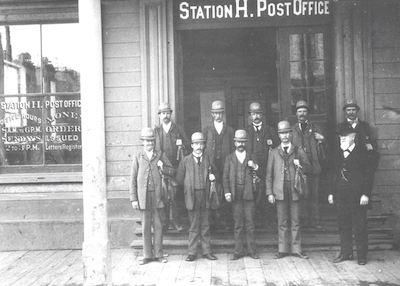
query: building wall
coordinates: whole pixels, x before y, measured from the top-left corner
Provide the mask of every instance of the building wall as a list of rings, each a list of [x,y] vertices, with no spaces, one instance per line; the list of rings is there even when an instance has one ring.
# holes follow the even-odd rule
[[[399,207],[400,201],[400,178],[399,174],[400,168],[400,114],[385,107],[393,108],[400,112],[400,15],[400,4],[380,4],[372,5],[372,45],[373,87],[374,101],[375,125],[381,158],[378,171],[375,177],[377,194],[381,197],[384,211],[396,216],[392,219],[395,229],[397,242],[400,240],[400,211]]]

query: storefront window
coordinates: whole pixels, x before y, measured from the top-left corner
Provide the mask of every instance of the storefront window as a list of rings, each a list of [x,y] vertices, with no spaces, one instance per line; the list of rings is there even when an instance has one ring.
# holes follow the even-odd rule
[[[2,52],[0,56],[0,122],[1,126],[0,163],[2,173],[28,172],[52,172],[78,170],[82,162],[81,123],[80,81],[79,66],[79,52],[75,37],[78,33],[78,24],[56,24],[52,25],[36,25],[6,26],[0,27],[0,47]]]
[[[307,101],[313,114],[326,114],[326,87],[325,68],[324,37],[323,33],[312,33],[308,34],[290,34],[290,78],[291,88],[292,114],[295,114],[295,105],[299,100],[303,100]]]

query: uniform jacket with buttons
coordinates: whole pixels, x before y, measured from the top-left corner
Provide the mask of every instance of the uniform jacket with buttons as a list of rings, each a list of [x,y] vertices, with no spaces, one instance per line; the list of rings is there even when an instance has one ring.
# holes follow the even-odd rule
[[[221,133],[221,137],[222,142],[221,146],[221,158],[224,158],[235,150],[234,141],[234,132],[233,128],[223,123],[223,127]],[[204,138],[206,143],[205,144],[205,154],[214,158],[212,159],[216,159],[216,137],[218,133],[213,123],[211,126],[207,126],[203,131]],[[219,171],[222,172],[222,170]]]
[[[239,163],[235,151],[226,157],[224,166],[223,177],[223,184],[224,194],[231,193],[232,197],[232,201],[235,201],[236,195],[236,186],[237,166]],[[253,200],[253,192],[252,177],[252,173],[253,169],[248,166],[248,161],[253,159],[253,162],[257,164],[257,161],[254,156],[246,152],[246,156],[243,162],[244,167],[244,180],[245,190],[243,198],[245,200]]]
[[[144,149],[138,153],[138,154],[134,156],[132,163],[129,186],[130,198],[131,202],[138,201],[140,209],[146,209],[146,201],[147,187],[150,171],[154,181],[156,195],[156,199],[157,203],[156,208],[160,208],[164,207],[161,190],[162,185],[161,182],[161,176],[159,172],[157,164],[160,159],[163,163],[163,173],[168,176],[172,176],[176,173],[167,157],[160,151],[154,150],[151,160],[149,160]]]
[[[194,158],[193,154],[190,154],[183,159],[182,159],[179,165],[176,177],[177,183],[184,186],[184,191],[185,205],[188,210],[193,210],[194,202],[194,194],[195,190],[194,188],[195,178],[194,180],[195,173],[194,168],[194,164],[198,164],[197,163]],[[208,177],[210,166],[211,168],[211,174],[212,172],[218,181],[218,172],[216,172],[216,167],[211,157],[203,154],[203,160],[201,165],[203,168],[203,179],[207,186],[209,186],[208,181],[209,183]],[[206,208],[210,208],[209,199],[209,189],[210,188],[206,187]]]
[[[274,195],[276,200],[284,200],[284,166],[285,168],[284,159],[284,152],[281,145],[272,150],[269,156],[267,167],[266,182],[266,195]],[[298,201],[299,197],[296,192],[294,188],[295,176],[295,166],[293,162],[296,156],[295,153],[295,147],[292,143],[288,156],[289,167],[289,171],[291,183],[291,192],[293,201]],[[296,147],[297,149],[297,156],[299,160],[305,174],[310,174],[312,171],[312,167],[304,151],[300,148]]]

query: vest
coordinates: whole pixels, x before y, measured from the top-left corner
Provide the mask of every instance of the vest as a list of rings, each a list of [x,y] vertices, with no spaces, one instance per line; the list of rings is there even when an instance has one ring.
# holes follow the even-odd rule
[[[204,156],[202,156],[202,160],[200,166],[199,166],[197,162],[197,158],[194,159],[194,189],[200,190],[201,189],[205,189],[204,174]]]
[[[148,175],[149,173],[147,184],[147,191],[155,191],[155,187],[154,180],[151,169],[151,162],[149,162],[148,167]]]
[[[214,158],[217,159],[221,159],[222,157],[222,133],[223,135],[222,131],[221,134],[218,134],[218,132],[216,132],[215,141],[215,151]]]
[[[172,143],[170,134],[165,132],[166,131],[162,128],[161,127],[162,133],[162,147],[161,147],[163,151],[166,155],[170,161],[170,162],[174,162],[173,158],[174,156],[173,147],[173,143]]]
[[[245,174],[245,170],[246,166],[240,162],[236,156],[235,157],[237,162],[236,173],[236,184],[244,185],[245,181],[244,182]]]

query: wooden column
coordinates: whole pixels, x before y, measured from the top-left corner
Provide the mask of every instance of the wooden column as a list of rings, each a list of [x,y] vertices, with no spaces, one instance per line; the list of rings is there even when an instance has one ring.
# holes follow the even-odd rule
[[[79,13],[81,44],[81,90],[82,112],[83,178],[84,222],[84,239],[82,256],[84,267],[84,285],[112,285],[110,243],[108,237],[107,206],[106,175],[105,129],[103,71],[101,8],[101,0],[79,0]]]

